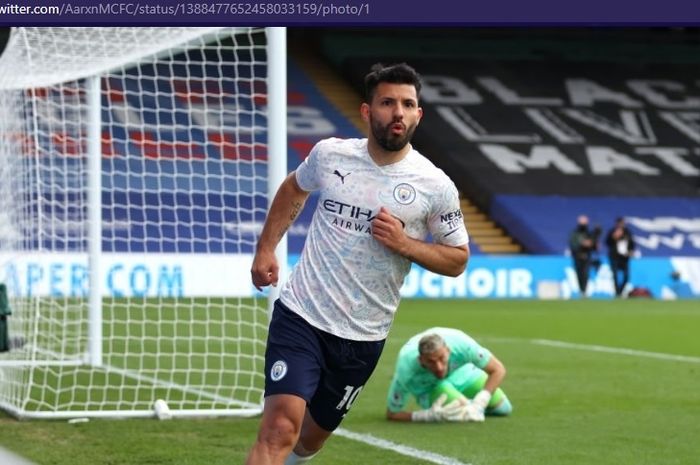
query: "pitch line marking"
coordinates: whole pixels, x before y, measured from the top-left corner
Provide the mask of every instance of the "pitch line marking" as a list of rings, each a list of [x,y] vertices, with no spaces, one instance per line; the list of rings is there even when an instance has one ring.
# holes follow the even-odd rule
[[[601,352],[635,356],[683,362],[696,363],[700,363],[700,357],[678,355],[638,350],[612,347],[597,345],[580,344],[561,341],[542,339],[534,339],[529,341],[534,344],[541,345],[564,348],[584,350],[588,351]]]
[[[0,463],[7,465],[34,465],[34,462],[31,462],[16,454],[5,449],[0,447]]]
[[[372,435],[353,432],[343,428],[339,428],[334,431],[336,435],[367,444],[379,448],[388,450],[416,459],[440,465],[473,465],[471,464],[462,462],[456,459],[431,452],[418,449],[376,437]]]
[[[582,344],[569,342],[544,339],[531,339],[503,337],[483,337],[482,340],[500,343],[521,343],[524,341],[532,344],[564,348],[628,355],[666,360],[693,363],[700,363],[700,357],[662,353],[631,349],[610,347],[608,346]]]

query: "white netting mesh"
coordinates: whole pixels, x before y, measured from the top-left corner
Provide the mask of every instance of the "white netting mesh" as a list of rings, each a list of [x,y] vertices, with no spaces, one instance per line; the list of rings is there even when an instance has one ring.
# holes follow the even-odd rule
[[[262,364],[267,322],[266,303],[253,299],[248,276],[257,225],[267,209],[266,35],[264,29],[180,28],[15,28],[0,61],[0,281],[7,285],[13,314],[8,317],[10,352],[0,353],[0,406],[21,416],[73,416],[78,412],[139,416],[150,413],[154,399],[165,398],[177,415],[260,407],[262,392]],[[90,366],[88,322],[88,189],[89,79],[100,76],[101,213],[102,366]]]
[[[183,27],[179,28],[109,27],[87,27],[83,28],[16,28],[11,35],[5,52],[0,59],[0,69],[9,69],[13,66],[16,72],[0,74],[0,89],[19,89],[46,86],[58,83],[72,81],[89,76],[100,75],[107,71],[140,61],[145,57],[165,52],[172,53],[194,41],[206,41],[207,37],[214,37],[218,34],[236,32],[220,28],[203,28]]]

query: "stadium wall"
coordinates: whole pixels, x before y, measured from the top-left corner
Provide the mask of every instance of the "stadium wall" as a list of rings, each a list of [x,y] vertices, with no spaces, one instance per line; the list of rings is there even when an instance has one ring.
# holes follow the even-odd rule
[[[256,294],[248,276],[253,256],[249,254],[143,254],[109,253],[104,255],[102,263],[102,293],[106,298],[148,297],[157,298],[219,296],[249,297]],[[576,298],[580,296],[576,282],[576,277],[569,256],[475,256],[471,258],[467,272],[455,278],[441,276],[414,265],[406,279],[401,292],[404,298],[492,298],[519,299]],[[78,253],[30,254],[11,262],[0,254],[0,281],[7,284],[9,293],[14,296],[85,297],[88,293],[87,255]],[[641,257],[632,261],[631,268],[631,286],[649,289],[654,297],[667,299],[700,297],[700,257]],[[611,271],[604,259],[599,269],[592,271],[588,294],[594,298],[612,298],[614,294]],[[290,258],[290,270],[299,257],[295,255]],[[673,278],[673,272],[678,272],[678,279]]]

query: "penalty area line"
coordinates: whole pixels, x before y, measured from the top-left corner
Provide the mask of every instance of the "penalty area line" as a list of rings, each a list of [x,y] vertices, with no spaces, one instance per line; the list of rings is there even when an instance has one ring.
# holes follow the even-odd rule
[[[372,435],[353,432],[343,428],[338,428],[333,433],[337,435],[349,439],[360,442],[379,448],[391,451],[416,459],[440,465],[473,465],[471,464],[462,462],[456,459],[431,452],[418,449],[376,437]]]
[[[561,341],[542,339],[533,339],[530,343],[540,345],[597,352],[601,352],[626,355],[659,359],[663,360],[696,363],[700,363],[700,357],[687,356],[638,350],[595,345],[582,344],[572,343]]]

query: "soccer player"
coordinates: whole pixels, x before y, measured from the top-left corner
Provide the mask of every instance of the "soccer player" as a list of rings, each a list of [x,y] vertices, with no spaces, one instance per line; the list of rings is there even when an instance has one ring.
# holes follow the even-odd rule
[[[512,411],[511,403],[500,387],[506,373],[504,365],[490,352],[465,333],[457,329],[436,327],[422,332],[410,338],[400,349],[393,378],[387,396],[387,416],[388,420],[425,422],[448,421],[484,421],[484,415],[509,415]],[[421,410],[407,411],[406,407],[412,396]]]
[[[369,129],[367,139],[325,139],[314,146],[305,161],[283,181],[273,201],[257,245],[251,271],[255,288],[278,284],[278,266],[274,253],[277,243],[301,211],[310,191],[320,190],[320,196],[299,262],[282,288],[270,321],[265,362],[265,402],[258,435],[246,461],[248,465],[290,465],[304,463],[313,457],[347,414],[377,364],[400,299],[399,290],[413,262],[442,275],[457,276],[464,271],[469,255],[469,240],[460,209],[457,190],[451,180],[409,144],[423,113],[419,105],[420,78],[414,69],[404,63],[390,66],[374,65],[365,79],[365,99],[359,110]],[[426,242],[429,233],[434,242]]]

